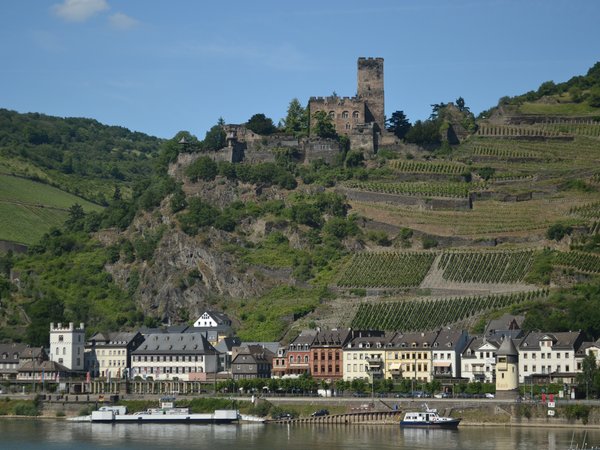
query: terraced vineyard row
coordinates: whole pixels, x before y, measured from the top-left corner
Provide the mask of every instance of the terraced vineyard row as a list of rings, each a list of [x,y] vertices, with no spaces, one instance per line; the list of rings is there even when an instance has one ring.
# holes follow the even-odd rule
[[[474,146],[472,152],[475,156],[482,156],[502,159],[517,158],[522,158],[533,159],[542,158],[541,154],[536,152],[519,149],[514,144],[509,147],[499,146]]]
[[[555,124],[543,124],[540,128],[545,131],[562,133],[585,136],[592,137],[600,137],[600,123],[577,124],[575,123],[557,123]]]
[[[569,214],[580,217],[586,219],[600,219],[600,202],[593,202],[576,207],[572,207],[569,211]]]
[[[567,252],[556,252],[554,259],[554,264],[571,268],[582,272],[589,273],[600,274],[600,255],[576,251],[571,251]]]
[[[338,286],[345,287],[380,288],[402,288],[419,286],[428,272],[435,258],[435,253],[425,252],[396,252],[374,253],[365,252],[355,254],[345,266],[337,282]]]
[[[461,164],[446,162],[413,161],[396,160],[392,160],[388,163],[395,171],[405,173],[439,174],[448,175],[459,175],[468,170],[468,166]]]
[[[354,329],[378,329],[388,331],[419,331],[432,330],[464,320],[476,314],[496,309],[505,308],[511,305],[525,301],[537,299],[547,296],[547,290],[534,291],[499,295],[459,297],[455,297],[443,299],[397,301],[393,302],[365,303],[360,305],[351,324]]]
[[[496,251],[474,252],[451,252],[443,253],[438,264],[438,269],[443,270],[443,278],[450,281],[457,282],[496,283],[514,283],[521,282],[530,269],[533,262],[534,250],[526,250],[524,251]]]
[[[533,136],[548,137],[553,137],[560,136],[562,133],[557,130],[524,126],[506,125],[500,125],[480,124],[477,135],[481,136],[502,137],[529,137]]]
[[[344,184],[349,188],[372,192],[413,196],[438,197],[463,198],[468,196],[470,188],[469,183],[454,183],[416,182],[387,183],[377,182],[370,182],[352,181]]]

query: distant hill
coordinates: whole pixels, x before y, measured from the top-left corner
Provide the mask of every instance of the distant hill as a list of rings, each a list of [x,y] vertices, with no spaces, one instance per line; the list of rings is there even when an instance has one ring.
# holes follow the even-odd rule
[[[125,192],[138,179],[149,176],[152,172],[152,160],[158,153],[158,148],[163,140],[138,132],[133,132],[123,127],[104,125],[94,119],[78,118],[61,118],[35,113],[23,114],[0,108],[0,173],[19,176],[49,184],[98,204],[105,204],[118,184]]]
[[[67,215],[66,210],[75,203],[82,205],[85,211],[97,210],[106,205],[118,186],[123,195],[128,195],[136,181],[149,177],[153,170],[153,161],[163,140],[121,127],[104,125],[95,120],[80,118],[59,118],[36,113],[22,114],[0,108],[0,209],[1,215],[0,240],[29,244],[36,242],[50,227],[62,225]]]

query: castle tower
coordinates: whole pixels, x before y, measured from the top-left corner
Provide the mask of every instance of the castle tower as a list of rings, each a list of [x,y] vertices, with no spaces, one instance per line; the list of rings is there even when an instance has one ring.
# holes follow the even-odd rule
[[[365,101],[368,110],[365,118],[365,122],[376,122],[382,132],[385,128],[384,88],[383,58],[368,58],[360,57],[358,60],[358,81],[357,94],[358,98]]]
[[[61,323],[56,324],[50,323],[50,360],[63,365],[69,369],[75,371],[84,371],[84,357],[85,335],[84,325],[82,322],[77,329],[72,322],[65,326]]]
[[[496,395],[500,398],[515,398],[518,394],[518,352],[514,345],[513,341],[510,337],[506,337],[503,341],[496,354]]]

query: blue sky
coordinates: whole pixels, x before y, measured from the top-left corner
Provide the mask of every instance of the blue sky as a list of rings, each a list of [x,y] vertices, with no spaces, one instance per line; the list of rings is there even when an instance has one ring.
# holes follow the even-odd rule
[[[243,123],[256,113],[264,113],[276,122],[285,116],[290,99],[296,97],[305,105],[309,97],[336,94],[349,97],[356,94],[356,61],[359,56],[376,56],[385,58],[386,115],[402,109],[411,121],[428,118],[431,103],[448,102],[462,96],[475,114],[495,105],[500,97],[520,94],[536,88],[544,81],[560,82],[585,73],[600,57],[600,0],[386,0],[369,2],[349,0],[304,0],[298,3],[281,0],[208,1],[178,0],[7,0],[0,2],[0,107],[25,112],[39,112],[52,115],[94,118],[102,122],[170,139],[178,130],[187,130],[201,138],[221,116],[229,123]]]

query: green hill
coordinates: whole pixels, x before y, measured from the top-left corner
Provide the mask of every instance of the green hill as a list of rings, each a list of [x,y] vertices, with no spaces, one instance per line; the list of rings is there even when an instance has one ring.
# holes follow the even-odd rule
[[[49,228],[62,226],[67,218],[69,207],[76,203],[81,205],[85,212],[100,211],[102,207],[51,186],[30,180],[7,175],[0,174],[0,240],[11,241],[24,244],[35,244]]]

